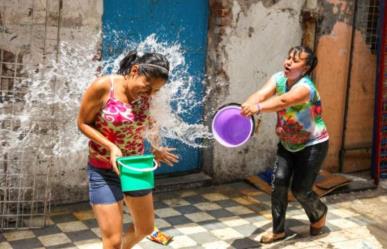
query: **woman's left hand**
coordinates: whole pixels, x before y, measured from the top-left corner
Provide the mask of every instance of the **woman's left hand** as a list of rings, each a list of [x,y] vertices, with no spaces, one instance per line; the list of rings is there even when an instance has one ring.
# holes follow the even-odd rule
[[[155,160],[160,163],[160,162],[165,163],[170,166],[172,166],[179,161],[179,157],[175,154],[171,153],[171,151],[175,151],[177,149],[173,148],[165,147],[160,147],[158,148],[153,150],[153,153],[155,157]]]

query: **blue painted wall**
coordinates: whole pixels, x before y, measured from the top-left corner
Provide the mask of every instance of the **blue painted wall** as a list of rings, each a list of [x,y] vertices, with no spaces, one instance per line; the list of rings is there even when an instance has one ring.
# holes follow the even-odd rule
[[[138,43],[142,41],[151,34],[155,34],[159,42],[167,42],[172,44],[176,42],[181,43],[185,56],[185,60],[189,67],[188,71],[190,75],[195,76],[194,89],[196,98],[201,99],[203,95],[203,87],[201,82],[204,78],[208,24],[208,0],[112,0],[104,0],[104,12],[102,20],[103,24],[103,40],[102,47],[104,60],[111,58],[115,58],[128,48],[125,39]],[[165,165],[157,170],[156,174],[173,174],[185,172],[197,171],[201,165],[201,153],[200,149],[195,149],[177,141],[169,140],[167,146],[177,147],[177,153],[181,156],[181,161],[172,168]],[[188,114],[180,118],[189,123],[196,123],[201,122],[203,115],[203,106],[197,106]],[[117,32],[126,35],[122,42],[117,40],[117,35],[113,32]],[[176,103],[172,103],[172,107],[174,107]]]

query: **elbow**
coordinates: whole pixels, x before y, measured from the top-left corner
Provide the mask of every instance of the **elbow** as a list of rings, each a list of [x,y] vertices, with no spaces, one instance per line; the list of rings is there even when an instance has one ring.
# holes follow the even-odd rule
[[[287,108],[290,104],[289,103],[286,99],[280,99],[278,105],[277,104],[278,110],[282,110]]]
[[[83,127],[85,123],[83,122],[82,121],[79,117],[77,120],[77,124],[78,130],[82,131],[83,129]]]
[[[79,131],[82,131],[82,125],[78,120],[77,122],[77,127]]]

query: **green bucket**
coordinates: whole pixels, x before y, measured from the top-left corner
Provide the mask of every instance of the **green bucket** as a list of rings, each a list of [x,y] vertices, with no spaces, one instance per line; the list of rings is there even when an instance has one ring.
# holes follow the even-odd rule
[[[158,164],[154,159],[154,154],[147,154],[145,155],[139,155],[123,157],[118,158],[117,160],[120,173],[121,187],[123,192],[130,191],[153,189],[154,187],[154,170],[157,170]]]

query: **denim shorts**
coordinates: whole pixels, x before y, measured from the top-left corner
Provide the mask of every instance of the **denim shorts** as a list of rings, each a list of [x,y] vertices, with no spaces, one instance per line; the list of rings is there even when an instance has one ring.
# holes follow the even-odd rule
[[[110,204],[118,202],[123,200],[124,194],[133,197],[139,197],[144,196],[152,192],[152,189],[134,191],[122,192],[121,187],[120,179],[114,171],[110,169],[100,169],[92,166],[89,163],[87,171],[88,172],[89,188],[89,196],[90,204]]]

